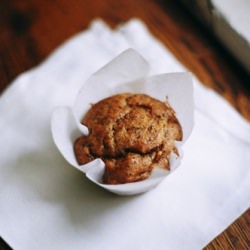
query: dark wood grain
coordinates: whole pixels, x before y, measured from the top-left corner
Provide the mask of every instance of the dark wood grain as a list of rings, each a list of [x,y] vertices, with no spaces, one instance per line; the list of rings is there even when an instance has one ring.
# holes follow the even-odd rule
[[[73,35],[87,28],[94,18],[102,18],[112,27],[133,17],[137,17],[144,21],[154,36],[161,40],[182,63],[200,79],[202,83],[217,92],[231,103],[241,115],[250,121],[250,77],[204,27],[198,24],[185,8],[171,0],[134,0],[108,0],[104,1],[100,0],[95,1],[87,0],[53,0],[22,0],[0,0],[0,93],[21,73],[39,64],[60,44]],[[250,249],[250,210],[248,210],[224,232],[211,242],[205,249],[209,250],[216,249]],[[1,238],[0,243],[0,250],[10,249]]]

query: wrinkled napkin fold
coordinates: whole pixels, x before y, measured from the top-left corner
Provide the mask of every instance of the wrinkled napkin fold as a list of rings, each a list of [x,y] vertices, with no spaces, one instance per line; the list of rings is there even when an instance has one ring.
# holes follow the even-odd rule
[[[95,21],[89,29],[75,36],[60,47],[42,64],[17,78],[1,97],[0,102],[1,163],[0,168],[0,235],[15,249],[130,249],[201,249],[245,211],[250,206],[250,125],[224,100],[212,91],[205,88],[196,79],[194,84],[195,124],[192,134],[183,147],[185,155],[180,166],[154,189],[141,195],[124,197],[111,194],[88,181],[82,173],[69,166],[57,150],[53,142],[50,130],[50,120],[53,109],[58,106],[72,106],[76,95],[82,84],[96,71],[124,50],[132,48],[139,52],[150,64],[150,75],[172,72],[181,72],[186,70],[160,42],[156,40],[139,20],[132,20],[112,31],[102,21]]]

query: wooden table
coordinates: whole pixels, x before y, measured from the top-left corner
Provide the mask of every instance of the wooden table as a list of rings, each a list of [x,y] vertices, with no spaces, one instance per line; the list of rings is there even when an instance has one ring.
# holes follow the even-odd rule
[[[1,55],[0,86],[1,94],[12,80],[21,73],[37,65],[59,45],[73,35],[87,28],[93,18],[99,17],[103,19],[112,27],[133,17],[137,17],[144,21],[154,36],[161,40],[175,56],[207,86],[213,89],[230,102],[244,117],[250,121],[250,78],[238,64],[210,34],[194,20],[184,7],[171,0],[119,0],[95,0],[35,0],[31,1],[27,0],[0,0],[0,51]],[[211,242],[205,249],[209,250],[216,249],[250,249],[250,210],[248,210],[224,232]],[[1,238],[0,243],[0,249],[11,249]]]

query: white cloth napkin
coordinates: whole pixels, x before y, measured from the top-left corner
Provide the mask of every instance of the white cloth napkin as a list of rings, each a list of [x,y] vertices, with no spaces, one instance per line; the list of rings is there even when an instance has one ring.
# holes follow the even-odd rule
[[[185,70],[162,44],[153,37],[139,20],[132,20],[112,31],[103,22],[96,20],[90,28],[69,40],[58,49],[41,65],[17,78],[0,98],[0,160],[0,235],[15,249],[25,250],[34,249],[87,249],[128,250],[143,249],[150,250],[201,249],[245,211],[250,206],[250,125],[225,101],[212,91],[206,89],[199,83],[195,82],[195,126],[192,134],[184,147],[184,156],[181,166],[164,180],[158,187],[142,195],[127,197],[114,195],[89,182],[82,173],[69,166],[60,154],[53,143],[50,130],[51,113],[54,107],[64,105],[71,105],[80,86],[91,74],[125,49],[132,47],[140,53],[150,62],[153,74]]]

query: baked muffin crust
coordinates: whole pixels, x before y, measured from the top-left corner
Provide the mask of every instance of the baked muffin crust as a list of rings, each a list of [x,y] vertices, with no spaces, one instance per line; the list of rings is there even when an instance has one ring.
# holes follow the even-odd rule
[[[105,164],[105,171],[103,179],[105,184],[119,184],[143,180],[149,177],[154,167],[159,167],[169,169],[169,159],[170,153],[174,150],[176,151],[174,144],[174,140],[182,140],[182,128],[175,115],[174,111],[167,102],[164,103],[149,96],[144,94],[133,94],[125,93],[112,96],[102,100],[92,106],[83,118],[82,123],[89,128],[89,136],[82,136],[75,141],[74,148],[77,161],[80,165],[85,164],[97,158],[101,158]]]

